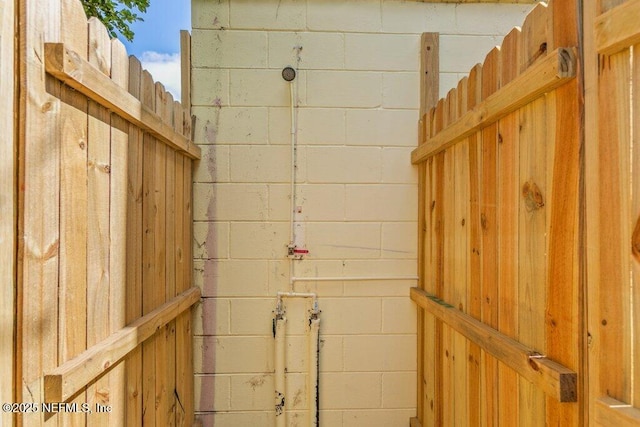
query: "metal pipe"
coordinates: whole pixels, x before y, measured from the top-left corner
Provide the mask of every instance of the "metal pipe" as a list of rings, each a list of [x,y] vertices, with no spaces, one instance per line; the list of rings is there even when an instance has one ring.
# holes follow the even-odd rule
[[[275,337],[275,405],[276,427],[286,427],[286,416],[285,395],[286,381],[285,377],[286,361],[286,318],[283,311],[281,305],[276,311],[274,339]]]
[[[320,347],[319,336],[320,324],[319,311],[315,306],[309,320],[310,331],[309,342],[309,371],[307,388],[308,392],[309,412],[310,427],[319,427],[319,355]]]

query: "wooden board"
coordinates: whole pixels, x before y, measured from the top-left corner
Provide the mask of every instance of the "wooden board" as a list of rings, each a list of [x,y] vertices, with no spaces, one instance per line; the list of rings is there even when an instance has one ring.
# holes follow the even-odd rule
[[[88,130],[87,213],[87,347],[94,346],[109,335],[109,302],[111,281],[110,272],[110,197],[111,165],[111,116],[108,110],[90,99],[88,110]],[[111,64],[110,40],[106,28],[95,18],[90,18],[89,23],[89,61],[103,73],[109,76]],[[109,376],[105,376],[87,388],[87,402],[92,408],[99,404],[105,406],[109,404]],[[94,413],[91,417],[92,424],[99,426],[109,424],[109,412]]]
[[[57,116],[61,102],[47,90],[47,82],[52,83],[50,78],[43,79],[40,58],[44,57],[43,40],[60,40],[60,6],[58,1],[43,2],[33,1],[20,2],[19,12],[21,25],[19,35],[20,85],[25,89],[20,93],[19,110],[21,119],[18,131],[18,141],[20,156],[18,184],[18,235],[24,237],[18,240],[17,354],[22,355],[16,362],[16,384],[20,384],[15,397],[17,402],[42,402],[41,389],[42,372],[52,369],[57,365],[58,347],[57,323],[58,319],[58,289],[52,283],[58,283],[59,261],[59,200],[60,194],[59,177],[60,145]],[[57,425],[57,417],[48,417],[46,424],[44,414],[39,412],[23,414],[18,420],[25,425]]]
[[[3,142],[0,146],[0,195],[0,212],[3,212],[3,219],[0,223],[0,257],[3,261],[0,266],[0,365],[6,369],[0,381],[0,402],[16,402],[14,382],[14,358],[15,304],[17,245],[16,237],[17,223],[17,151],[15,98],[17,94],[15,90],[17,79],[17,59],[14,35],[16,13],[14,1],[2,0],[0,4],[0,63],[4,64],[0,71],[0,79],[3,83],[0,87],[0,128],[10,130],[3,135]],[[12,413],[1,413],[0,424],[9,426],[13,417]]]
[[[111,117],[111,147],[110,230],[110,272],[111,282],[109,300],[109,333],[114,334],[126,325],[127,277],[126,269],[127,251],[127,203],[129,132],[129,123],[112,112]],[[112,420],[124,420],[126,411],[126,397],[125,393],[126,381],[125,363],[121,363],[110,371],[110,392],[109,401],[112,408],[110,415]],[[116,39],[111,39],[111,79],[121,87],[127,89],[129,81],[129,59],[124,45]]]
[[[482,184],[480,196],[480,215],[482,247],[481,318],[484,323],[494,328],[498,328],[498,299],[497,276],[498,255],[497,236],[497,146],[498,142],[497,125],[493,124],[482,130],[482,146],[481,150],[482,162]],[[491,355],[485,355],[485,360],[482,366],[483,370],[481,378],[483,385],[481,392],[485,401],[483,418],[481,422],[491,425],[497,424],[497,417],[499,410],[498,393],[497,362]],[[482,99],[486,99],[499,89],[500,49],[494,48],[487,56],[483,64],[482,83]]]
[[[519,195],[518,180],[519,130],[518,111],[500,119],[498,126],[497,168],[498,172],[497,192],[498,206],[497,220],[498,228],[498,310],[498,330],[511,338],[516,338],[518,331],[518,229]],[[518,389],[518,374],[500,362],[498,366],[498,397],[501,407],[498,418],[499,425],[519,425],[519,395],[513,391]],[[519,69],[518,65],[521,30],[515,28],[504,38],[501,49],[501,60],[500,71],[501,85],[507,84],[517,78]]]
[[[126,322],[130,323],[142,315],[143,246],[144,237],[143,220],[143,132],[135,126],[130,126],[128,138],[127,197],[127,234],[126,297],[125,316]],[[125,418],[127,425],[134,425],[142,419],[142,348],[138,347],[126,358],[126,414]],[[129,57],[129,75],[128,90],[137,99],[141,98],[141,91],[142,68],[138,59],[134,57]]]

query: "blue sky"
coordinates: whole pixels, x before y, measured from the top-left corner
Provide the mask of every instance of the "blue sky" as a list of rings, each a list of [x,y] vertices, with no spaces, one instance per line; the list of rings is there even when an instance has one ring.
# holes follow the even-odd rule
[[[178,99],[180,94],[180,29],[191,30],[191,0],[150,0],[150,5],[145,14],[140,14],[145,21],[135,22],[131,27],[135,35],[133,42],[129,42],[120,37],[121,41],[125,44],[128,53],[137,56],[153,76],[155,80],[162,82],[169,91]]]

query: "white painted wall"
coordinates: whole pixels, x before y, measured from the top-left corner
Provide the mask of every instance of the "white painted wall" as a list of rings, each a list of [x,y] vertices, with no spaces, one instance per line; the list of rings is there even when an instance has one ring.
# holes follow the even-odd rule
[[[276,291],[288,289],[289,265],[285,255],[289,236],[289,88],[280,76],[283,66],[297,67],[298,139],[297,204],[301,206],[308,258],[296,264],[296,276],[416,275],[417,172],[409,160],[411,150],[416,146],[419,96],[419,48],[421,32],[440,32],[442,96],[514,26],[522,22],[531,5],[437,4],[395,0],[193,0],[192,87],[193,111],[197,118],[195,139],[204,153],[195,175],[194,199],[196,278],[205,298],[195,325],[197,410],[204,425],[237,426],[266,426],[274,424],[274,350],[272,322]],[[317,291],[321,298],[321,425],[326,426],[404,426],[416,411],[416,311],[408,296],[412,281],[378,282],[297,284],[296,291]],[[290,425],[302,425],[308,406],[305,383],[306,361],[305,321],[308,304],[288,302],[287,308],[289,343],[287,399]]]

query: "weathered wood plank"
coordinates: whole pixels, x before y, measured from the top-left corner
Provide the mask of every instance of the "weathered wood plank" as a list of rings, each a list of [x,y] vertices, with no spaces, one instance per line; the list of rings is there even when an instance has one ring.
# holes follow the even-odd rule
[[[575,77],[577,55],[574,48],[559,48],[543,59],[537,62],[515,79],[500,90],[490,95],[472,110],[423,145],[415,149],[412,153],[412,162],[416,164],[476,132],[538,98],[547,92],[563,85]]]
[[[417,411],[418,418],[428,425],[432,425],[434,412],[431,403],[435,393],[434,384],[434,358],[433,345],[435,326],[433,316],[426,317],[423,309],[419,309],[417,315],[418,356],[417,391],[418,398]],[[422,144],[428,135],[429,129],[427,122],[429,115],[429,109],[437,103],[439,91],[439,33],[423,33],[421,37],[420,102],[418,145]],[[432,269],[426,267],[431,264],[431,240],[433,236],[431,224],[431,219],[433,212],[431,208],[432,196],[432,182],[433,162],[419,164],[418,179],[419,203],[418,216],[418,267],[419,287],[425,289],[428,283],[433,284]]]
[[[64,44],[46,43],[45,67],[47,72],[84,94],[106,108],[107,108],[134,124],[151,133],[165,144],[175,149],[185,153],[190,157],[196,159],[200,159],[200,149],[184,136],[173,131],[170,125],[165,124],[157,114],[124,90],[119,87],[106,76],[95,72],[95,67],[83,59],[75,52],[67,48]]]
[[[631,314],[632,329],[634,334],[630,339],[635,343],[633,366],[635,367],[632,393],[634,397],[632,403],[636,408],[640,408],[640,343],[640,310],[637,309],[640,305],[640,193],[637,184],[631,186],[632,196],[630,218],[630,230],[632,230],[632,255],[631,259],[632,279],[632,292],[631,299],[634,309]],[[632,110],[633,114],[631,118],[633,138],[631,143],[633,147],[631,173],[634,177],[640,167],[640,135],[640,97],[636,91],[633,100]],[[632,88],[640,88],[640,54],[640,44],[634,46],[634,52],[632,68],[633,72],[632,79]]]
[[[200,297],[200,290],[196,287],[192,287],[115,333],[91,347],[76,357],[47,373],[44,378],[45,402],[63,402],[115,365],[120,360],[159,330],[198,301]]]
[[[547,395],[559,402],[577,402],[577,377],[575,372],[540,354],[530,347],[525,346],[501,333],[484,323],[473,318],[438,298],[427,293],[423,290],[413,287],[411,291],[411,299],[441,320],[449,326],[482,347],[482,349],[510,367],[545,391]]]

